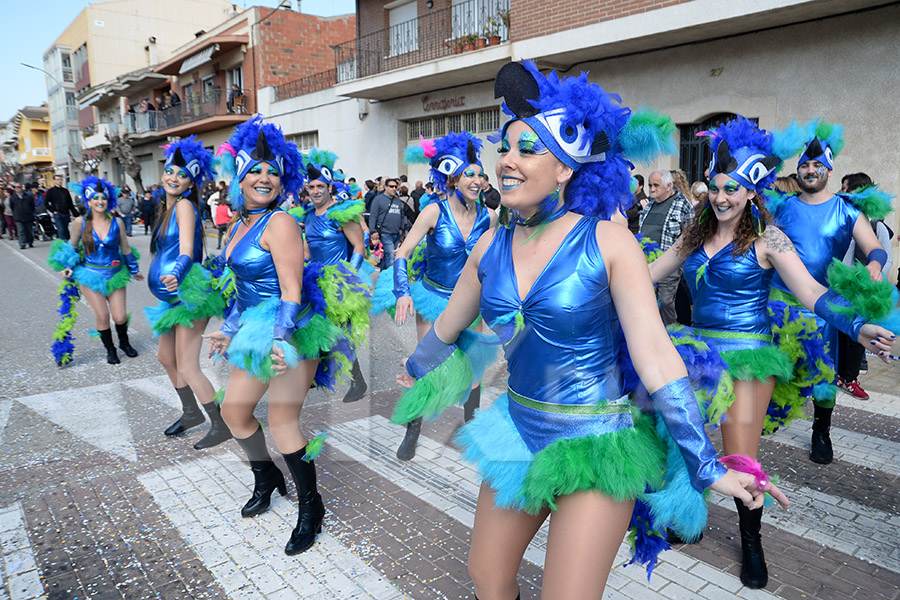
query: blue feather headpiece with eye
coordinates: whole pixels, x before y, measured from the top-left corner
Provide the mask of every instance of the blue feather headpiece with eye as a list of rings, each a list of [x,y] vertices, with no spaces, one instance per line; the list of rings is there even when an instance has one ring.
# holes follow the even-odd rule
[[[522,120],[534,131],[555,157],[575,171],[565,190],[565,202],[568,209],[581,214],[609,218],[614,212],[623,212],[633,203],[630,189],[632,161],[649,162],[662,152],[675,153],[676,149],[672,134],[676,128],[669,117],[644,109],[634,112],[622,106],[620,96],[605,92],[599,85],[589,82],[585,71],[576,77],[560,78],[555,71],[544,77],[532,61],[506,63],[498,72],[495,82],[495,98],[504,98],[503,111],[512,117],[504,125],[495,141],[505,138],[508,126],[515,120]]]
[[[212,152],[204,147],[201,140],[194,135],[181,139],[164,146],[165,166],[173,166],[184,168],[188,173],[191,180],[197,185],[201,185],[205,182],[214,181],[215,177],[213,170],[214,157]]]
[[[339,158],[335,153],[325,150],[320,150],[316,148],[312,148],[308,154],[303,156],[303,162],[306,170],[307,180],[309,182],[317,180],[329,185],[338,179],[337,174],[334,169],[335,162]]]
[[[709,179],[711,180],[718,174],[725,174],[736,181],[742,186],[759,194],[772,186],[776,177],[776,172],[782,161],[772,150],[772,135],[765,130],[759,129],[756,124],[742,116],[738,115],[735,119],[729,121],[713,130],[706,132],[713,154],[709,167]]]
[[[68,185],[69,190],[80,198],[85,209],[89,209],[89,201],[98,193],[102,193],[107,198],[107,210],[113,210],[117,205],[117,200],[119,189],[110,182],[104,179],[93,176],[89,176],[79,183],[74,183],[70,182]]]
[[[297,197],[305,181],[302,155],[294,143],[286,141],[280,128],[274,124],[264,123],[261,115],[257,115],[238,127],[228,141],[220,145],[216,153],[222,173],[226,176],[232,176],[229,193],[232,209],[241,213],[244,207],[240,184],[252,167],[260,163],[265,162],[276,169],[280,178],[283,194],[292,193]]]
[[[825,165],[827,169],[834,170],[834,160],[844,147],[843,129],[841,125],[828,122],[821,118],[817,118],[800,125],[795,119],[786,128],[773,131],[773,144],[777,154],[785,159],[796,154],[801,154],[797,164],[798,168],[807,161],[815,160]]]
[[[404,160],[407,164],[414,163],[430,164],[430,178],[441,192],[448,193],[447,185],[450,179],[459,175],[470,165],[477,165],[481,168],[480,153],[483,145],[483,141],[465,130],[459,133],[451,132],[444,136],[431,140],[421,139],[420,145],[407,148]]]

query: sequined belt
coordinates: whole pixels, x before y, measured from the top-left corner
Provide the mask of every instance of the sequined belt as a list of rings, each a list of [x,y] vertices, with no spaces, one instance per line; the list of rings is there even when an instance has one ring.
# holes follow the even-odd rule
[[[539,401],[521,395],[508,387],[509,397],[515,402],[526,408],[548,413],[571,415],[607,415],[630,414],[631,410],[630,400],[627,395],[616,400],[600,404],[562,404]]]

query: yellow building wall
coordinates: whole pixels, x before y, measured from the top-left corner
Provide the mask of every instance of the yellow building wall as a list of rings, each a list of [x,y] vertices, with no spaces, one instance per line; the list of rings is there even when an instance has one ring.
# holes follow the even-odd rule
[[[46,120],[23,119],[19,127],[18,149],[22,158],[20,162],[24,166],[30,165],[40,168],[42,163],[46,163],[46,166],[51,166],[53,162],[52,140],[50,130],[49,116]]]

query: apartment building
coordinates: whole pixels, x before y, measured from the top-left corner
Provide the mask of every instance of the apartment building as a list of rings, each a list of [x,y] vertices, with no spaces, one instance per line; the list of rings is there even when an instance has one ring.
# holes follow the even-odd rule
[[[17,111],[13,118],[0,129],[4,132],[0,138],[0,152],[2,152],[5,173],[9,178],[22,183],[30,183],[47,185],[52,182],[53,151],[51,141],[49,110],[46,104],[39,107],[25,107]]]

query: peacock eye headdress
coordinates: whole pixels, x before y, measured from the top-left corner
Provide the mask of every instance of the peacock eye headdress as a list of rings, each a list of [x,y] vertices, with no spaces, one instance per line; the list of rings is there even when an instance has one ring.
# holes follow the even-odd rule
[[[760,130],[756,124],[742,116],[733,119],[715,129],[703,134],[708,136],[713,155],[709,167],[709,179],[711,180],[718,174],[725,174],[736,181],[742,186],[761,195],[765,189],[770,188],[774,182],[777,170],[782,161],[772,150],[772,135],[765,130]]]
[[[286,141],[280,128],[273,124],[263,122],[262,115],[257,115],[238,127],[228,141],[219,146],[216,154],[221,171],[225,177],[232,176],[229,193],[232,209],[238,212],[243,212],[243,196],[240,190],[240,183],[254,166],[264,162],[275,168],[281,181],[283,193],[292,193],[297,197],[305,179],[302,156],[294,143]]]
[[[440,191],[447,193],[447,185],[450,179],[463,173],[468,166],[475,165],[481,167],[480,154],[483,145],[483,141],[466,131],[457,133],[451,132],[444,136],[433,140],[421,139],[420,145],[407,148],[404,162],[408,164],[413,163],[424,163],[430,165],[430,177]]]
[[[308,154],[303,156],[303,161],[306,171],[307,179],[309,182],[317,180],[322,182],[329,186],[338,179],[337,174],[334,169],[335,162],[339,157],[334,153],[329,151],[312,148]]]
[[[351,187],[342,182],[334,182],[332,186],[332,198],[338,203],[353,199],[353,195]]]
[[[188,172],[190,179],[199,186],[208,181],[214,181],[215,177],[213,170],[214,158],[213,153],[204,147],[201,140],[192,134],[186,138],[175,141],[163,147],[166,160],[165,167],[174,166],[183,168]]]
[[[825,165],[827,169],[834,170],[834,160],[844,147],[843,130],[842,125],[830,123],[818,117],[800,126],[795,119],[785,128],[781,130],[773,130],[773,145],[778,155],[784,158],[800,154],[797,167],[808,161],[815,160]]]
[[[568,209],[581,214],[608,218],[615,212],[624,212],[632,203],[630,170],[634,167],[630,160],[649,162],[662,152],[675,153],[676,149],[672,135],[676,127],[670,118],[646,109],[634,112],[622,106],[620,96],[606,93],[599,85],[589,82],[585,71],[576,77],[560,78],[555,71],[544,77],[532,61],[511,62],[500,68],[495,81],[495,98],[503,98],[503,111],[513,117],[504,124],[496,141],[504,139],[510,123],[519,119],[528,125],[552,154],[575,172],[566,188],[565,201]]]
[[[89,202],[98,193],[103,194],[107,200],[107,209],[112,211],[117,205],[118,191],[120,190],[110,182],[104,179],[93,176],[89,176],[79,183],[74,183],[70,182],[67,186],[71,192],[77,195],[80,199],[85,209],[89,209]]]

